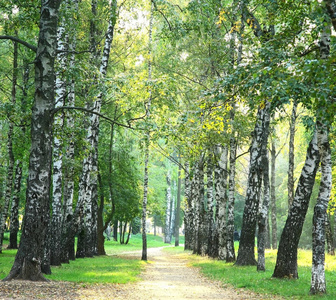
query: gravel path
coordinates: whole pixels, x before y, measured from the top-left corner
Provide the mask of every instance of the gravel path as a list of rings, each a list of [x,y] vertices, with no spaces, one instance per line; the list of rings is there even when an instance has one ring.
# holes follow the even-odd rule
[[[177,300],[188,299],[201,300],[222,299],[266,299],[255,294],[246,291],[236,290],[232,288],[222,288],[218,282],[211,281],[202,276],[197,268],[187,267],[187,260],[176,255],[170,254],[160,248],[153,248],[148,250],[149,263],[141,276],[142,280],[136,283],[121,285],[109,284],[87,285],[64,282],[51,282],[47,283],[22,281],[0,282],[0,299],[56,299],[60,300],[75,299],[120,300],[159,300],[172,299]],[[130,252],[123,255],[127,256],[140,258],[140,253]]]

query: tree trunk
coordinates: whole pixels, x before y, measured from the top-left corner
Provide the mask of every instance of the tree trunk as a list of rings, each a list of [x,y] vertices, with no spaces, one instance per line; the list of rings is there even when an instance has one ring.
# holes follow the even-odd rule
[[[115,220],[113,226],[113,239],[114,241],[118,241],[118,234],[117,236],[118,228],[118,220]]]
[[[207,166],[207,205],[206,232],[207,250],[206,254],[207,254],[212,257],[214,252],[213,246],[214,246],[213,236],[215,228],[214,219],[214,166],[213,159],[214,161],[213,153],[212,153],[208,155]]]
[[[318,126],[317,131],[317,142],[319,150],[321,163],[321,180],[317,202],[314,209],[313,224],[313,245],[312,250],[313,254],[312,265],[312,272],[310,294],[326,294],[325,266],[324,268],[325,260],[325,231],[328,205],[330,198],[332,186],[332,168],[331,153],[328,135],[328,129],[317,122]]]
[[[148,132],[146,135],[145,155],[144,172],[144,185],[143,183],[144,189],[142,207],[142,256],[141,260],[147,261],[147,228],[146,223],[147,211],[148,191],[148,173],[149,153],[149,149],[150,137]]]
[[[9,156],[7,172],[6,185],[4,204],[2,209],[0,221],[0,253],[2,253],[3,237],[5,230],[9,207],[11,197],[13,181],[14,157],[12,145],[13,126],[13,122],[9,122],[8,139],[7,143],[8,155]]]
[[[308,147],[306,158],[296,190],[294,200],[290,210],[279,242],[277,258],[275,269],[272,276],[276,278],[298,278],[297,263],[297,249],[309,203],[315,180],[315,178],[320,159],[319,154],[319,150],[317,144],[317,136],[316,131]]]
[[[171,216],[172,198],[171,191],[171,178],[170,171],[169,169],[167,175],[166,180],[167,184],[166,193],[166,214],[164,232],[164,243],[168,243],[169,245],[171,242],[171,232],[170,228]]]
[[[217,163],[215,169],[215,186],[216,208],[218,212],[217,224],[216,224],[218,235],[218,260],[225,260],[227,255],[226,242],[226,224],[227,194],[227,170],[228,150],[228,146],[217,146],[216,153],[216,157]]]
[[[272,238],[272,247],[273,249],[277,249],[277,230],[276,209],[276,205],[275,184],[275,171],[276,153],[275,144],[273,140],[272,139],[271,148],[271,186],[270,191],[271,195],[270,202],[271,206],[271,210]]]
[[[198,187],[199,191],[198,193],[198,197],[196,200],[198,203],[198,222],[197,240],[196,249],[195,249],[197,254],[205,255],[206,251],[206,247],[205,230],[205,217],[206,211],[205,213],[204,191],[204,160],[202,156],[200,162],[199,160],[198,169],[199,167],[198,174]]]
[[[202,156],[196,164],[195,162],[194,169],[194,174],[192,187],[193,203],[194,207],[193,208],[194,212],[193,229],[193,242],[192,249],[194,254],[201,254],[200,246],[201,240],[201,220],[202,214],[201,209],[202,209],[201,205],[203,204],[202,199],[204,196],[204,185],[201,189],[202,184],[201,181],[204,181],[203,162]],[[200,194],[203,190],[203,196]]]
[[[179,164],[178,173],[178,179],[177,198],[177,205],[176,209],[175,228],[175,246],[179,246],[179,233],[180,217],[180,213],[181,195],[181,167]]]
[[[227,249],[226,262],[234,262],[236,258],[235,256],[234,241],[234,230],[235,232],[234,223],[234,214],[235,192],[235,174],[236,154],[237,144],[236,139],[234,136],[230,138],[230,152],[229,161],[230,165],[229,182],[228,208],[227,225]]]
[[[62,223],[62,181],[63,143],[60,137],[64,124],[64,112],[55,116],[54,123],[54,134],[53,157],[53,167],[52,214],[51,220],[52,234],[50,237],[50,265],[57,266],[61,265],[61,245]],[[67,67],[67,56],[66,54],[68,50],[68,37],[65,31],[65,21],[63,17],[60,23],[61,23],[58,29],[58,41],[57,56],[56,63],[58,60],[59,64],[56,74],[56,81],[55,90],[56,94],[55,105],[55,109],[64,106],[64,102],[67,92],[66,79],[64,74]]]
[[[254,253],[255,241],[255,235],[259,203],[260,193],[264,167],[263,162],[267,152],[267,144],[269,132],[270,114],[270,103],[266,102],[264,106],[259,108],[257,118],[256,124],[254,129],[250,151],[250,164],[245,204],[241,234],[237,260],[235,265],[255,265],[257,264]]]
[[[326,224],[325,224],[327,247],[327,253],[330,255],[334,256],[335,254],[335,249],[334,244],[332,231],[330,221],[330,215],[328,214],[326,218]]]
[[[22,170],[22,163],[19,159],[16,163],[16,167],[14,185],[12,201],[11,213],[10,220],[10,237],[8,249],[17,249],[18,245],[17,241],[17,237],[19,229],[19,216],[18,212],[19,208],[19,200],[20,200],[19,196],[21,188]]]
[[[46,0],[42,0],[41,7],[40,28],[39,37],[35,62],[35,81],[36,89],[31,119],[31,145],[28,174],[25,215],[20,245],[12,268],[9,274],[4,280],[9,280],[15,278],[20,278],[26,280],[45,280],[41,273],[41,264],[43,256],[44,243],[49,220],[50,197],[52,149],[52,122],[53,124],[52,112],[54,108],[54,82],[55,78],[54,67],[54,59],[56,55],[58,12],[61,0],[50,1]]]
[[[5,196],[3,208],[1,215],[0,222],[0,253],[2,253],[3,237],[6,224],[11,197],[12,192],[13,180],[14,161],[15,161],[14,157],[12,141],[13,137],[13,132],[14,126],[13,122],[9,119],[8,137],[7,141],[8,161],[6,184]],[[16,42],[14,42],[13,67],[12,85],[11,96],[11,102],[14,107],[16,100],[16,91],[17,81],[18,75],[17,77],[18,69],[17,71],[18,63],[18,46]]]
[[[289,211],[294,199],[294,145],[295,131],[297,115],[297,106],[298,104],[296,100],[294,100],[293,103],[292,113],[291,118],[289,132],[290,130],[289,148],[288,159],[288,181],[287,185],[288,191],[288,211]]]
[[[74,161],[75,157],[74,118],[72,114],[68,114],[66,120],[70,135],[68,143],[66,147],[65,155],[65,159],[67,163],[67,167],[64,171],[64,180],[63,203],[62,221],[61,250],[61,263],[69,263],[69,260],[75,260],[74,237],[72,239],[73,210],[74,188]],[[71,39],[69,37],[69,49],[72,53],[69,58],[69,67],[70,71],[74,72],[75,64],[76,37],[76,36],[72,29]],[[75,105],[75,80],[73,75],[68,85],[68,91],[67,102],[70,107]],[[70,5],[72,10],[78,10],[78,0],[73,0]],[[76,29],[76,20],[71,19],[72,24]]]
[[[142,260],[147,261],[147,231],[146,222],[147,212],[148,190],[148,173],[149,153],[150,137],[150,133],[148,130],[145,135],[145,157],[144,180],[144,190],[142,208]],[[151,7],[149,23],[148,44],[148,58],[149,56],[148,65],[148,81],[152,81],[152,40],[153,18],[153,2],[151,2]],[[146,106],[146,118],[149,119],[150,115],[151,99],[152,95],[151,94],[151,89],[149,89],[149,95]]]
[[[84,255],[90,257],[94,254],[94,237],[96,225],[94,225],[97,220],[93,220],[92,212],[95,209],[96,193],[92,193],[97,185],[97,177],[95,174],[95,169],[97,165],[96,161],[98,157],[97,153],[98,149],[99,123],[99,116],[93,113],[90,119],[90,124],[88,130],[87,140],[89,147],[89,155],[83,160],[83,173],[81,179],[80,192],[78,202],[83,205],[83,214],[81,224],[84,227],[81,233],[86,241],[80,245],[85,245],[85,249],[80,249],[82,254],[84,250]],[[100,64],[99,72],[101,80],[105,78],[107,70],[111,46],[113,40],[114,28],[116,23],[117,11],[117,1],[113,0],[110,4],[110,11],[109,22],[105,37],[105,42]],[[96,113],[100,113],[103,97],[103,92],[99,88],[94,106],[94,110]],[[97,4],[95,0],[92,4],[92,10],[95,11]],[[98,82],[97,88],[101,87]]]
[[[130,235],[131,237],[132,227],[132,222],[130,222],[129,227],[129,229],[127,237],[125,244],[127,245],[129,243]]]
[[[264,193],[263,198],[263,202],[259,211],[258,222],[258,254],[257,271],[265,271],[265,256],[266,240],[267,230],[268,218],[269,196],[269,165],[268,156],[267,154],[262,158],[264,159],[263,163],[263,188],[264,186],[263,193]]]
[[[184,249],[187,250],[191,250],[192,248],[192,225],[191,227],[193,216],[193,207],[191,193],[191,181],[190,166],[188,162],[185,165],[185,178],[184,182],[185,188],[185,197],[187,202],[185,214],[184,218],[185,232],[185,244]]]

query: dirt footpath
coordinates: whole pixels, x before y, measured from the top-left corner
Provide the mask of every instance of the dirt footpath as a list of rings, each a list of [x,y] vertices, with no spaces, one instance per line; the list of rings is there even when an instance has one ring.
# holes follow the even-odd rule
[[[197,268],[187,267],[187,260],[175,255],[167,253],[160,248],[148,249],[148,256],[149,262],[145,270],[141,276],[142,280],[136,283],[123,285],[108,284],[100,285],[86,285],[63,282],[52,282],[46,283],[18,281],[4,282],[0,282],[0,299],[78,299],[117,300],[121,299],[126,300],[161,300],[170,299],[179,300],[186,299],[201,300],[222,299],[266,299],[261,296],[246,291],[236,290],[232,288],[222,288],[218,282],[211,281],[201,276]],[[124,255],[140,257],[139,253],[126,253]]]

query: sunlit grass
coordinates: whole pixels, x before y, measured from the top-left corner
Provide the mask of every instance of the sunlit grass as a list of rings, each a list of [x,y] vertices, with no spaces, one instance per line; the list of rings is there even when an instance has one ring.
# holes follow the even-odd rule
[[[336,299],[336,260],[335,256],[326,255],[326,272],[327,290],[328,294],[325,296],[309,296],[311,277],[312,252],[308,250],[298,250],[298,267],[299,279],[295,280],[289,279],[276,279],[272,277],[276,261],[276,250],[266,250],[266,272],[257,272],[255,267],[237,267],[232,263],[228,263],[200,256],[192,255],[190,251],[182,253],[180,249],[171,248],[166,250],[189,260],[191,266],[199,267],[202,273],[212,279],[221,281],[224,286],[228,284],[238,288],[243,288],[261,294],[261,298],[265,295],[273,295],[281,296],[288,299],[311,299],[315,298],[332,299]]]
[[[80,282],[92,284],[97,283],[122,283],[133,282],[139,280],[139,275],[147,263],[141,261],[142,237],[140,233],[132,236],[128,244],[121,245],[119,242],[111,241],[105,241],[106,256],[100,256],[92,258],[76,259],[76,260],[58,267],[52,267],[52,274],[45,276],[49,279],[59,281],[65,281]],[[9,273],[15,258],[16,250],[7,250],[8,241],[4,241],[3,252],[0,256],[0,279],[5,278]],[[168,246],[163,241],[162,237],[158,236],[149,235],[147,237],[147,242],[148,248]],[[122,254],[126,252],[132,252],[137,252],[132,257],[122,258]],[[172,240],[172,245],[175,243]],[[180,239],[184,242],[183,238]]]
[[[93,283],[119,283],[121,284],[129,282],[133,282],[139,280],[139,275],[146,263],[138,259],[124,259],[113,256],[103,256],[101,257],[78,259],[69,263],[71,264],[64,264],[59,267],[52,267],[52,274],[47,276],[47,278],[53,280],[78,282]]]

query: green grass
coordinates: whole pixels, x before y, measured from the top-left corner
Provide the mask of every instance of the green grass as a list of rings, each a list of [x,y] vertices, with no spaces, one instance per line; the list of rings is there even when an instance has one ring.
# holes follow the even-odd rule
[[[117,257],[107,256],[99,256],[101,257],[78,259],[69,263],[71,264],[64,264],[59,267],[52,267],[52,274],[45,276],[49,279],[59,281],[66,281],[88,283],[115,283],[124,284],[124,283],[137,281],[139,275],[146,263],[138,259],[122,259]]]
[[[105,241],[105,249],[108,256],[102,256],[91,258],[77,259],[59,267],[52,267],[52,274],[46,276],[49,280],[79,282],[90,284],[97,283],[122,283],[133,282],[139,280],[139,275],[146,265],[146,262],[141,261],[142,238],[141,234],[131,236],[132,237],[127,245],[122,245],[118,242],[112,241]],[[16,250],[6,250],[8,243],[6,239],[3,248],[3,252],[0,256],[0,279],[6,278],[13,264],[15,258]],[[159,236],[147,235],[147,242],[148,248],[167,246]],[[140,251],[131,258],[122,258],[118,256],[125,252],[131,251]]]
[[[221,281],[224,286],[228,284],[237,288],[244,288],[263,295],[276,295],[284,297],[288,299],[336,299],[336,258],[333,256],[326,255],[326,272],[327,290],[328,294],[324,296],[309,296],[311,276],[311,251],[305,250],[299,250],[298,255],[298,267],[299,279],[295,280],[287,279],[276,279],[271,277],[273,273],[276,260],[276,250],[266,250],[266,272],[257,272],[255,267],[238,267],[233,265],[233,263],[227,263],[220,261],[190,254],[187,256],[192,266],[199,267],[202,273],[212,279]],[[181,255],[181,249],[175,249],[173,248],[165,251],[175,252]]]

